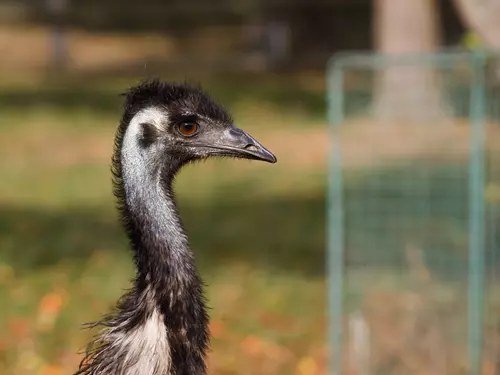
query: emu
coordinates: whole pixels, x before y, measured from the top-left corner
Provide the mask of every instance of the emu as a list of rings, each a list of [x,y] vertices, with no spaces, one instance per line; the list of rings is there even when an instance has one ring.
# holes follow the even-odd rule
[[[112,161],[113,189],[118,205],[118,210],[133,253],[136,272],[132,287],[118,302],[114,311],[88,326],[92,327],[101,326],[102,330],[90,343],[76,374],[85,375],[205,375],[207,371],[205,361],[209,342],[208,321],[202,285],[176,205],[172,186],[174,177],[181,167],[190,162],[216,156],[250,159],[276,163],[276,157],[247,133],[233,125],[233,120],[225,109],[211,99],[201,88],[188,85],[149,80],[129,89],[125,94],[124,113],[116,133]]]

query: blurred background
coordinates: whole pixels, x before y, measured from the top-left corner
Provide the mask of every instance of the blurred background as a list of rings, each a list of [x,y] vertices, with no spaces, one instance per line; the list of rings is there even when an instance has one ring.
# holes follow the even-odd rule
[[[96,320],[113,306],[134,274],[126,239],[118,223],[111,188],[110,162],[114,133],[121,114],[121,92],[145,77],[159,76],[164,79],[197,81],[230,109],[238,123],[278,156],[277,165],[216,159],[184,169],[176,182],[178,201],[207,290],[211,314],[212,351],[209,360],[211,375],[318,375],[327,373],[326,254],[326,228],[327,156],[330,146],[326,116],[326,62],[334,53],[361,50],[400,54],[431,52],[440,48],[455,50],[495,49],[500,46],[500,2],[493,0],[147,0],[1,0],[0,13],[0,375],[56,375],[73,373],[82,357],[79,353],[94,333],[80,329],[82,323]],[[432,127],[411,127],[412,120],[429,125],[442,120],[427,91],[414,90],[416,74],[395,74],[376,90],[373,83],[373,68],[347,70],[346,115],[357,119],[345,135],[345,174],[352,172],[346,197],[349,255],[346,260],[350,318],[355,334],[354,364],[346,370],[360,375],[401,373],[422,374],[464,373],[463,357],[453,343],[465,349],[467,303],[452,304],[465,294],[465,284],[446,289],[434,274],[444,269],[455,269],[455,281],[466,272],[466,216],[468,127]],[[380,159],[397,161],[423,154],[429,142],[446,157],[456,156],[462,165],[430,167],[429,162],[413,169],[403,166],[396,174],[369,162]],[[494,344],[481,366],[483,374],[497,374],[496,323],[485,332]],[[458,91],[453,107],[466,125],[468,120],[467,91]],[[418,282],[417,289],[396,288],[410,269]],[[441,335],[442,320],[459,311],[454,330]],[[411,108],[396,101],[404,92],[420,92]],[[446,239],[424,244],[417,233],[446,234]],[[375,338],[366,366],[366,326]],[[438,268],[431,270],[422,253],[432,253]],[[493,83],[500,72],[493,63],[488,74]],[[446,83],[460,82],[461,75],[453,73]],[[425,182],[420,189],[412,189],[420,175]],[[446,259],[463,259],[456,267]],[[488,196],[498,197],[493,183]],[[372,124],[386,123],[381,132]],[[428,298],[423,291],[441,292]],[[401,191],[418,192],[402,197]]]

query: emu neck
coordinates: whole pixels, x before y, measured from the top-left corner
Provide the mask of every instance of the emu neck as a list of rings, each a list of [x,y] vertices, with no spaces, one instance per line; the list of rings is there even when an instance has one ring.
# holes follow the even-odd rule
[[[138,145],[132,122],[126,133],[123,142],[121,153],[121,166],[124,200],[122,213],[128,235],[133,249],[137,270],[135,290],[133,298],[144,302],[140,304],[131,303],[132,311],[125,312],[136,316],[139,323],[142,316],[148,317],[158,311],[162,318],[170,350],[172,372],[168,374],[183,375],[193,374],[202,375],[206,373],[204,360],[208,342],[208,318],[205,310],[201,284],[174,200],[171,184],[172,180],[180,165],[171,160],[160,150],[149,150],[148,154]],[[146,155],[162,155],[160,160],[151,159],[160,156],[151,157]],[[158,168],[151,168],[155,165],[162,165]]]
[[[145,170],[142,174],[137,167],[133,172],[133,176],[124,177],[124,183],[126,204],[131,227],[129,235],[133,247],[137,267],[138,277],[151,284],[162,289],[176,289],[187,285],[194,275],[188,271],[192,269],[193,261],[187,238],[184,232],[170,185],[164,183],[164,179],[172,177],[171,172],[167,170],[150,174]],[[124,173],[131,169],[124,164]]]
[[[145,149],[140,146],[137,136],[139,132],[140,121],[132,121],[124,136],[121,154],[122,177],[125,209],[124,218],[128,223],[127,231],[134,251],[139,280],[160,288],[171,290],[186,286],[193,277],[191,270],[193,261],[186,236],[177,210],[172,191],[171,182],[179,167],[175,162],[167,160],[159,160],[162,152],[157,145],[150,145],[156,149]],[[165,159],[166,155],[160,158]]]

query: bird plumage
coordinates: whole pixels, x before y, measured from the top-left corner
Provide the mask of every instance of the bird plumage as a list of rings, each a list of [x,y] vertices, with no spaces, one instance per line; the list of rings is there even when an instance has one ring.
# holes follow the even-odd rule
[[[254,139],[234,126],[230,114],[199,88],[181,84],[168,84],[156,80],[143,83],[125,92],[124,113],[116,134],[112,160],[113,186],[121,219],[133,251],[136,273],[132,288],[118,301],[115,311],[89,327],[102,327],[101,331],[90,344],[77,374],[86,375],[206,375],[205,359],[209,344],[208,319],[201,280],[175,203],[172,182],[177,171],[188,162],[213,156],[228,156],[276,162],[275,157]]]

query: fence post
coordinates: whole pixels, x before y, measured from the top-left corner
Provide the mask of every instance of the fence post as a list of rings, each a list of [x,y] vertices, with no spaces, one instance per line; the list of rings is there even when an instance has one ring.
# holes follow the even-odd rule
[[[469,374],[474,375],[480,375],[483,340],[483,308],[485,269],[485,203],[484,199],[485,177],[485,105],[486,101],[485,94],[485,55],[479,51],[472,55],[473,81],[471,89],[470,114],[471,118],[470,156],[469,171],[469,282],[468,305],[468,354],[470,366]]]
[[[328,105],[328,121],[331,132],[333,149],[330,149],[327,199],[328,203],[327,238],[327,277],[328,303],[330,315],[328,333],[330,348],[330,353],[329,373],[335,375],[341,375],[342,369],[342,320],[344,248],[344,225],[342,167],[339,129],[343,120],[343,66],[334,59],[328,70],[328,89],[327,93]]]

